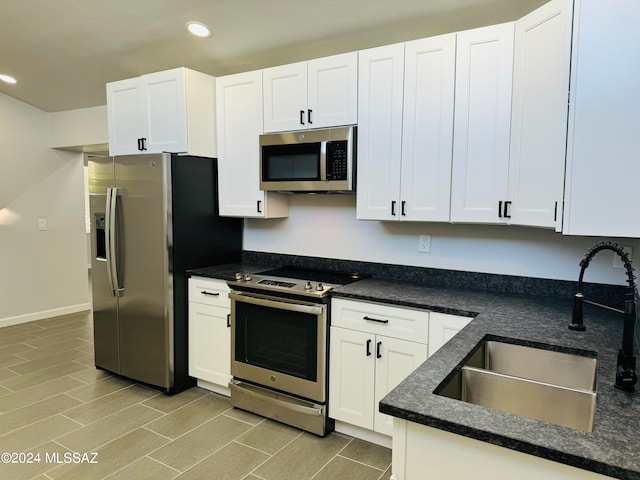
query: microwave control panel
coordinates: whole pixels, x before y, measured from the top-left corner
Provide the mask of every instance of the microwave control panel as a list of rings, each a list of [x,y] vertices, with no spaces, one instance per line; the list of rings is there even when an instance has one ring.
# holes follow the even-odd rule
[[[326,151],[326,176],[327,180],[348,180],[348,140],[339,140],[337,141],[331,141],[327,142]]]

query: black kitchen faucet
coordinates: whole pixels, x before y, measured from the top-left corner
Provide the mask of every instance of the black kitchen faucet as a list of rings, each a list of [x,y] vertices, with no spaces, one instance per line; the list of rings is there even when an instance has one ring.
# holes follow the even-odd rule
[[[637,382],[636,367],[636,359],[634,355],[634,340],[636,320],[636,289],[634,271],[630,260],[621,246],[611,242],[598,242],[591,247],[580,262],[581,269],[579,277],[577,291],[575,295],[572,319],[569,329],[583,332],[586,328],[583,322],[583,307],[584,303],[611,310],[624,314],[624,321],[622,347],[618,353],[615,387],[621,390],[630,392],[634,391],[634,386]],[[611,250],[620,256],[626,270],[628,286],[625,292],[625,303],[624,310],[614,308],[585,299],[582,292],[584,272],[589,265],[592,258],[601,250]]]

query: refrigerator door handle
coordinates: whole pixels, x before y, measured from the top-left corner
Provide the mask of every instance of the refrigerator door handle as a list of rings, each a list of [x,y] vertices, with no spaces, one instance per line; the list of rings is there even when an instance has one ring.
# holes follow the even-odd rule
[[[120,194],[120,189],[115,187],[108,189],[107,198],[107,217],[106,226],[107,248],[107,271],[109,283],[113,296],[119,297],[123,289],[120,286],[117,265],[118,267],[118,252],[116,246],[117,231],[116,230],[116,222],[118,198]]]
[[[112,234],[112,200],[113,188],[107,188],[106,196],[105,219],[105,249],[106,265],[108,284],[111,291],[111,295],[115,297],[115,290],[112,275],[112,250],[111,246]]]

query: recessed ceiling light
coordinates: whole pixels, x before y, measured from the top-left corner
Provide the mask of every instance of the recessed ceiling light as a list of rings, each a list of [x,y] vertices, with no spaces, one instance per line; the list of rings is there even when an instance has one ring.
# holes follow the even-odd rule
[[[15,78],[8,75],[2,74],[0,74],[0,80],[4,81],[4,82],[12,84],[16,84],[17,82],[17,80]]]
[[[199,22],[187,22],[186,26],[190,33],[196,36],[205,38],[212,36],[212,34],[208,26]]]

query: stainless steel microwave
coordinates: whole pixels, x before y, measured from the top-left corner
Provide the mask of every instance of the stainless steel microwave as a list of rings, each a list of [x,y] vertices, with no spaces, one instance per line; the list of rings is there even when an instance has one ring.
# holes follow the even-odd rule
[[[274,191],[291,193],[300,192],[355,192],[356,138],[357,128],[353,126],[344,127],[290,132],[260,135],[259,141],[260,155],[260,189],[266,191]]]

